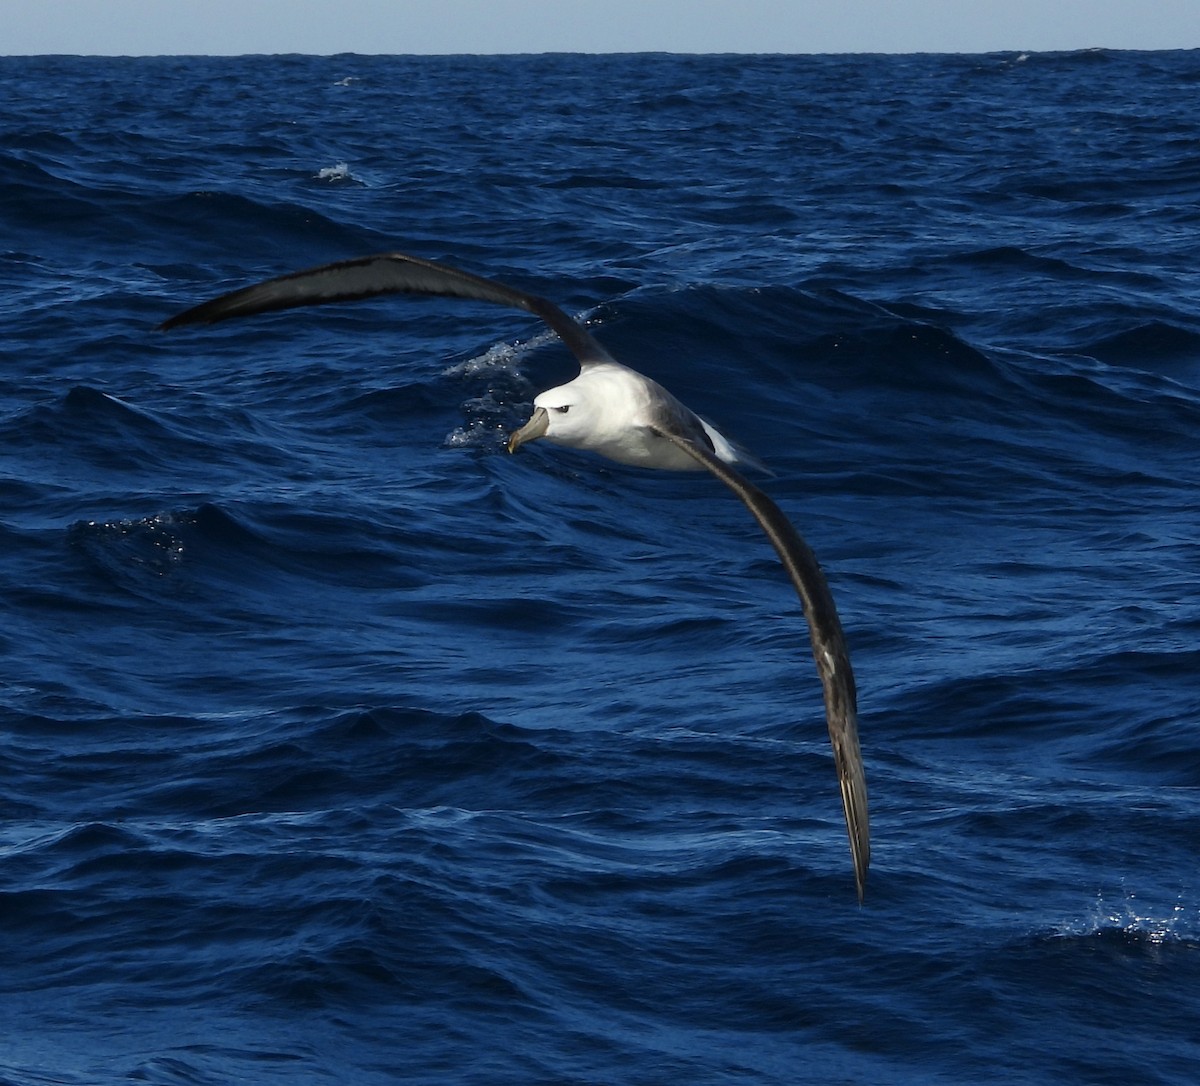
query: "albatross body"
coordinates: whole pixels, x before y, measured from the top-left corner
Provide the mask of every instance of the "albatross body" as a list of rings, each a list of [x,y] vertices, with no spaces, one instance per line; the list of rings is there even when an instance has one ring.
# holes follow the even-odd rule
[[[587,450],[618,462],[643,467],[683,471],[704,470],[704,465],[659,431],[669,420],[671,429],[699,445],[707,445],[724,463],[741,464],[748,458],[713,427],[696,416],[659,384],[616,362],[597,362],[582,369],[580,375],[566,384],[545,391],[534,399],[534,412],[529,422],[511,436],[508,447],[511,453],[529,440],[543,438],[552,443]]]
[[[537,395],[531,419],[508,439],[510,453],[535,440],[584,449],[625,464],[675,471],[708,470],[737,495],[760,525],[778,555],[803,604],[824,696],[827,720],[849,838],[859,902],[863,899],[870,855],[867,791],[858,735],[855,679],[834,601],[815,556],[777,505],[736,469],[756,462],[657,383],[616,361],[579,323],[547,300],[448,266],[396,252],[334,263],[268,280],[202,303],[163,322],[161,330],[319,303],[353,300],[388,293],[452,296],[511,306],[537,315],[555,331],[579,362],[580,372],[573,380]]]

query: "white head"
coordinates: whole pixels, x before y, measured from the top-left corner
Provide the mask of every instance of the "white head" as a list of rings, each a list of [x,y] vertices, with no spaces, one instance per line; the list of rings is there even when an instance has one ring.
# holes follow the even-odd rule
[[[633,420],[627,394],[616,393],[611,382],[593,370],[585,370],[580,376],[565,384],[544,391],[535,398],[533,414],[528,423],[509,437],[508,448],[511,453],[527,442],[541,438],[554,443],[571,447],[597,449],[609,443],[615,435],[625,432]]]

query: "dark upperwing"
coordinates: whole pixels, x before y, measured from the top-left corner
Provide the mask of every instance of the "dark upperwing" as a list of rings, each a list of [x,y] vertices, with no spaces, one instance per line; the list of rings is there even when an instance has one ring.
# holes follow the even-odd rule
[[[814,658],[823,687],[829,734],[833,750],[854,867],[859,902],[863,900],[870,855],[867,787],[858,734],[855,680],[841,624],[830,590],[815,555],[777,505],[769,497],[708,450],[681,435],[659,429],[655,431],[691,455],[733,491],[749,509],[772,543],[800,598],[808,622]]]
[[[446,265],[400,253],[387,253],[337,262],[277,277],[219,296],[173,316],[157,327],[163,331],[190,324],[213,323],[227,319],[309,305],[354,300],[392,293],[458,297],[519,308],[540,317],[558,335],[582,365],[613,361],[603,347],[577,322],[550,301]]]

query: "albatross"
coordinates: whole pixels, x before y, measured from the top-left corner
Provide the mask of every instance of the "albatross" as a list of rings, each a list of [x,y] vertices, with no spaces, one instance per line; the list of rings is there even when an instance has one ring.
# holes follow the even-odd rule
[[[346,301],[393,293],[456,297],[518,308],[537,316],[553,330],[579,362],[579,374],[566,383],[542,392],[534,399],[532,417],[507,439],[510,454],[536,440],[587,450],[624,464],[675,471],[709,471],[744,503],[773,546],[802,603],[824,696],[827,722],[848,833],[859,903],[863,900],[870,855],[867,789],[857,726],[856,688],[847,646],[833,597],[814,553],[772,499],[736,469],[754,461],[714,427],[697,416],[658,383],[616,361],[580,323],[546,299],[440,263],[400,253],[392,252],[332,263],[278,277],[218,296],[169,318],[158,327],[163,330],[308,305]]]

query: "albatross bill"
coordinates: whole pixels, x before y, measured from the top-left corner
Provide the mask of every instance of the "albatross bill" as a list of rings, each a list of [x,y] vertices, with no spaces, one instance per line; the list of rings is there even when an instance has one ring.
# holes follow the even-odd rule
[[[580,373],[570,381],[538,394],[530,420],[509,436],[509,453],[535,440],[588,450],[622,463],[674,471],[709,471],[742,501],[773,546],[802,603],[824,696],[826,718],[849,839],[858,900],[862,902],[870,858],[867,788],[858,735],[855,679],[832,593],[812,551],[774,501],[736,469],[757,462],[653,380],[617,362],[584,327],[548,300],[443,264],[399,253],[387,253],[325,265],[278,277],[217,297],[171,317],[160,326],[162,330],[307,305],[351,300],[392,293],[459,297],[514,307],[539,316],[562,340],[579,362]]]
[[[535,407],[534,411],[526,424],[510,434],[506,443],[507,450],[510,454],[516,452],[521,446],[544,436],[549,428],[549,416],[546,407]]]

